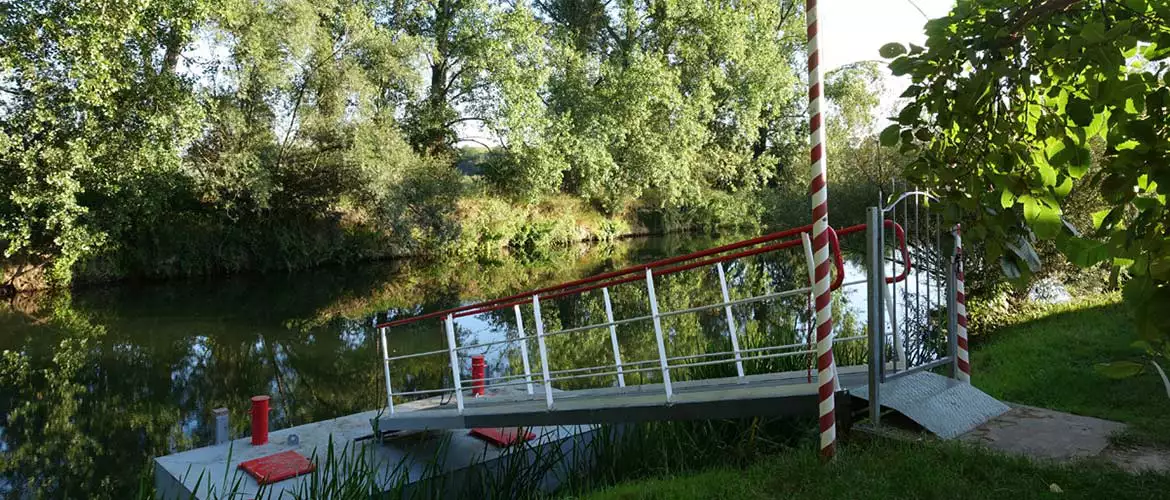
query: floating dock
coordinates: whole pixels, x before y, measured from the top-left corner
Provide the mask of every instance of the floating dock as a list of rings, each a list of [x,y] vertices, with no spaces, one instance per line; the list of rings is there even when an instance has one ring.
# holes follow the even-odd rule
[[[553,467],[528,467],[543,473],[533,486],[546,491],[554,490],[565,475],[563,470],[574,466],[584,455],[583,449],[596,435],[597,427],[589,425],[566,425],[533,427],[526,429],[536,437],[521,445],[500,447],[472,435],[465,429],[387,432],[375,437],[370,423],[379,416],[380,411],[370,411],[270,432],[268,444],[254,446],[245,438],[156,458],[154,462],[157,499],[286,498],[318,488],[323,474],[354,474],[353,470],[366,470],[355,474],[375,484],[381,492],[410,497],[416,492],[437,489],[455,498],[469,484],[485,480],[520,461],[528,464],[554,456],[558,462]],[[241,462],[293,450],[317,463],[318,471],[262,487],[256,480],[238,468]],[[404,412],[440,407],[439,397],[400,405]],[[326,465],[331,447],[333,451],[332,465]]]

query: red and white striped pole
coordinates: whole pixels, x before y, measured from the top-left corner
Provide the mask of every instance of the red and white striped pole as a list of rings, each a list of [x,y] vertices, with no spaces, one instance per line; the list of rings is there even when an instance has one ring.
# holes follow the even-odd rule
[[[968,345],[967,314],[965,299],[964,272],[962,258],[961,225],[956,225],[954,232],[955,247],[954,256],[954,262],[956,277],[956,305],[957,363],[958,369],[956,375],[956,379],[970,384],[970,366]]]
[[[813,229],[813,248],[815,267],[815,280],[813,286],[813,293],[815,297],[816,318],[818,403],[820,436],[820,451],[822,458],[831,459],[836,453],[835,406],[835,370],[832,347],[832,321],[828,235],[828,211],[825,148],[825,134],[823,124],[824,99],[822,89],[822,71],[820,65],[818,22],[816,0],[806,0],[810,130],[810,152],[811,174],[810,193],[812,201]]]

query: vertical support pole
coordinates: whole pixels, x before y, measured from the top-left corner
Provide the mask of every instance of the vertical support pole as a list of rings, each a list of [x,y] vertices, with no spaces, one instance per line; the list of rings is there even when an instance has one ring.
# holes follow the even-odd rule
[[[448,314],[444,320],[449,350],[449,355],[454,385],[457,408],[457,413],[461,415],[464,410],[464,404],[459,363],[458,362],[457,346],[454,331],[454,323],[452,314]]]
[[[520,308],[518,304],[513,306],[521,350],[521,355],[525,379],[527,383],[526,387],[528,395],[533,395],[533,388],[528,348],[527,339],[524,329]]]
[[[544,337],[544,330],[541,312],[539,295],[533,295],[534,317],[537,334],[538,348],[542,366],[542,371],[546,401],[546,406],[549,411],[553,410],[554,406],[550,376],[549,363],[546,344]]]
[[[867,253],[868,275],[867,279],[868,291],[868,337],[869,355],[868,388],[870,399],[869,413],[871,424],[876,428],[880,423],[880,386],[884,369],[884,347],[883,343],[885,335],[884,320],[884,299],[882,295],[885,290],[883,226],[882,213],[880,207],[870,207],[867,211]]]
[[[661,370],[666,397],[666,400],[669,404],[673,398],[673,394],[667,357],[665,347],[658,306],[656,298],[652,269],[646,268],[646,280],[651,310],[652,319],[655,332]]]
[[[942,235],[943,231],[942,218],[942,213],[936,215],[936,250],[938,254],[938,268],[941,275],[946,264],[944,258],[942,243]],[[944,289],[945,285],[940,278],[940,283],[936,286],[937,290],[936,297],[936,303],[941,307],[944,300]]]
[[[608,287],[603,287],[602,289],[604,306],[609,330],[617,375],[617,379],[619,387],[625,387],[625,382],[620,352],[620,349],[616,333],[616,326],[613,324],[614,318]]]
[[[952,253],[947,275],[946,308],[948,325],[948,353],[952,361],[950,367],[950,376],[955,379],[960,379],[959,359],[958,352],[957,311],[956,303],[957,289],[957,276],[955,264],[956,259],[954,254]]]
[[[895,281],[889,284],[891,289],[887,297],[889,303],[889,319],[891,327],[891,341],[894,343],[896,352],[900,346],[899,337],[899,317],[897,313],[898,291],[898,282]],[[890,256],[892,276],[897,277],[899,273],[897,268],[898,254],[896,231],[894,231],[895,235],[894,244],[891,248]],[[897,203],[893,203],[889,207],[891,221],[897,223]],[[902,357],[899,351],[899,355],[892,359],[893,371],[896,371],[903,366],[901,363]],[[896,179],[891,179],[891,197],[896,199],[898,195],[896,183]]]
[[[965,278],[962,257],[961,226],[957,224],[954,231],[955,246],[954,255],[955,283],[955,293],[956,341],[957,380],[970,383],[970,364],[968,347],[967,314],[965,303]]]
[[[387,405],[390,415],[394,415],[395,411],[392,397],[393,397],[390,372],[390,358],[388,352],[388,348],[386,332],[387,328],[380,328],[379,330],[382,349],[383,359],[384,376],[386,389]]]
[[[925,297],[926,307],[923,313],[924,317],[924,335],[928,334],[933,337],[936,332],[933,323],[933,312],[932,296],[934,292],[932,290],[932,274],[930,259],[932,251],[930,246],[931,222],[931,216],[929,206],[927,212],[924,218],[924,235],[920,233],[921,244],[919,250],[921,256],[918,258],[919,266],[925,269],[925,286],[926,292]],[[925,331],[925,327],[929,327],[929,331]]]
[[[725,271],[722,262],[717,262],[716,266],[721,287],[722,294],[726,319],[734,355],[738,378],[742,382],[745,376],[738,339],[737,330],[730,304],[730,297],[725,275]]]
[[[904,317],[902,323],[898,323],[896,305],[889,295],[883,294],[884,299],[891,319],[890,325],[891,338],[894,345],[894,353],[893,364],[895,371],[900,367],[904,369],[908,368],[908,362],[902,334],[907,327],[907,323]],[[899,274],[895,266],[892,270],[895,275]],[[897,283],[891,284],[896,291]],[[884,245],[884,236],[881,243]]]
[[[229,410],[226,408],[216,408],[212,410],[215,425],[214,444],[218,445],[226,442],[230,440],[229,435]]]
[[[903,297],[902,334],[899,338],[903,347],[903,352],[910,341],[913,330],[912,307],[912,289],[910,279],[912,279],[911,272],[911,265],[904,259],[903,266],[906,278],[903,282]],[[902,212],[903,216],[902,226],[908,250],[909,252],[911,223],[910,214],[910,198],[906,198]],[[909,358],[900,359],[903,370],[909,369]],[[909,190],[908,184],[903,181],[903,193]],[[900,251],[894,254],[899,255]]]
[[[921,307],[921,283],[920,274],[923,266],[921,263],[913,267],[913,271],[915,282],[915,319],[916,329],[915,333],[919,338],[919,350],[924,344],[924,335],[926,327],[925,315]],[[913,255],[916,250],[921,250],[920,216],[921,202],[919,195],[914,195],[913,198],[915,208],[914,227],[914,233],[912,237],[908,234],[907,239],[908,251]],[[920,253],[914,260],[920,262],[925,261]],[[913,191],[917,191],[916,187]]]
[[[835,405],[833,372],[832,327],[831,294],[829,288],[829,257],[827,231],[829,226],[827,197],[826,162],[824,146],[825,136],[822,113],[825,108],[822,87],[822,70],[819,63],[820,59],[816,0],[806,0],[806,7],[810,129],[810,187],[812,211],[814,255],[816,262],[816,280],[814,286],[816,312],[820,453],[823,459],[831,459],[836,451]]]

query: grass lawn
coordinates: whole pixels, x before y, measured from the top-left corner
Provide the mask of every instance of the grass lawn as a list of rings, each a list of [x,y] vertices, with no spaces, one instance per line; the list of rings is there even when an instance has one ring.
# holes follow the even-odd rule
[[[1129,475],[1104,462],[1087,461],[1065,466],[1035,463],[1023,458],[1005,456],[950,442],[911,443],[881,440],[845,443],[834,465],[821,466],[811,445],[772,456],[743,469],[719,468],[694,474],[630,482],[591,494],[590,499],[664,498],[814,498],[818,499],[891,498],[1055,498],[1049,485],[1056,484],[1067,498],[1166,498],[1170,489],[1170,476],[1157,474]],[[1170,400],[1153,369],[1132,379],[1111,380],[1093,370],[1096,363],[1134,357],[1132,322],[1116,295],[1088,297],[1077,302],[1022,312],[1013,324],[1003,326],[973,340],[973,380],[976,386],[1002,400],[1125,422],[1132,426],[1126,441],[1170,447]]]
[[[763,460],[745,469],[720,468],[691,475],[624,483],[586,497],[591,500],[646,499],[770,498],[827,500],[832,499],[953,498],[989,499],[1074,498],[1109,498],[1120,499],[1163,498],[1170,489],[1170,476],[1151,474],[1131,476],[1113,467],[1086,463],[1067,467],[1035,464],[1026,459],[996,455],[954,443],[910,443],[880,440],[853,443],[843,448],[834,464],[822,466],[811,448],[795,450]],[[1057,496],[1050,489],[1054,483],[1063,493]]]
[[[1094,371],[1094,364],[1133,357],[1140,352],[1129,345],[1136,339],[1130,317],[1116,295],[1094,297],[1025,314],[1017,323],[997,329],[974,339],[972,362],[972,381],[978,388],[1001,400],[1125,422],[1132,426],[1127,438],[1142,443],[1170,446],[1170,401],[1156,372],[1149,365],[1146,372],[1132,379],[1114,380],[1100,375]]]

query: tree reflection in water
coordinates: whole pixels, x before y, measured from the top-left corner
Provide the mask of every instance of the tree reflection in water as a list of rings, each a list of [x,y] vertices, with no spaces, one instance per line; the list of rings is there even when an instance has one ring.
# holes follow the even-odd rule
[[[466,263],[377,263],[354,269],[325,269],[279,277],[267,276],[118,287],[20,298],[0,309],[0,426],[0,471],[16,491],[52,498],[122,498],[133,494],[149,457],[207,444],[212,436],[211,409],[228,407],[234,436],[246,435],[250,395],[273,395],[272,427],[282,428],[375,408],[385,403],[374,319],[415,315],[577,278],[614,268],[711,246],[722,241],[688,236],[628,241],[613,245],[560,250],[544,261],[506,260]],[[795,297],[733,308],[743,348],[803,342],[807,334],[806,298]],[[807,270],[798,251],[748,258],[726,267],[733,299],[803,286]],[[728,350],[727,326],[722,309],[664,319],[670,356]],[[721,300],[718,278],[713,269],[702,269],[658,279],[655,290],[663,312]],[[608,330],[601,330],[549,338],[550,370],[577,368],[613,360]],[[605,316],[600,291],[579,297],[549,301],[543,310],[547,330],[601,322]],[[434,389],[451,384],[446,355],[395,363],[392,374],[396,390]],[[438,321],[425,321],[389,331],[391,352],[405,353],[446,347]],[[514,315],[510,309],[459,322],[460,343],[516,336]],[[651,323],[641,322],[617,328],[625,362],[658,359]],[[649,309],[643,282],[610,289],[616,318],[646,315]],[[864,304],[850,304],[839,294],[836,327],[840,336],[861,335]],[[489,351],[490,376],[520,372],[519,350],[514,348]],[[806,368],[809,357],[797,356],[745,363],[748,373]],[[733,364],[676,371],[677,378],[735,374]],[[575,379],[556,386],[563,389],[613,385],[614,376]],[[863,342],[838,350],[838,357],[852,363],[864,359]],[[627,375],[627,383],[654,382],[658,372]],[[526,332],[534,333],[530,304],[524,309]],[[540,367],[532,344],[534,369]]]

